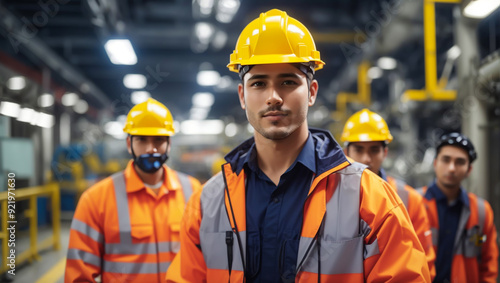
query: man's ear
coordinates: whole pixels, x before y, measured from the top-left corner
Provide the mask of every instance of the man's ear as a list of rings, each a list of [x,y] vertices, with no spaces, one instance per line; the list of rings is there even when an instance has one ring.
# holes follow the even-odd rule
[[[472,171],[472,165],[469,165],[468,171],[466,175],[466,177],[470,177],[469,176]]]
[[[244,92],[244,88],[242,84],[240,83],[238,86],[238,94],[241,108],[244,110],[246,109],[245,103]]]
[[[314,79],[314,80],[311,81],[309,88],[309,101],[308,105],[311,106],[313,106],[314,105],[316,100],[319,87],[318,81]]]
[[[128,135],[126,140],[127,144],[127,149],[130,155],[132,155],[131,146],[131,137],[132,136]]]

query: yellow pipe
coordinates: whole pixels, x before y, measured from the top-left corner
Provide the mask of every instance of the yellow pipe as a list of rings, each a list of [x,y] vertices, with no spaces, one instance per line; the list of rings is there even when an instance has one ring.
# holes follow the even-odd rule
[[[425,67],[426,89],[431,92],[437,89],[437,76],[436,41],[435,18],[435,5],[433,1],[428,0],[424,0],[424,39],[425,61]]]
[[[436,35],[435,12],[435,3],[460,3],[460,0],[424,0],[424,43],[425,65],[425,90],[407,90],[404,94],[402,98],[404,101],[409,100],[421,101],[430,100],[455,100],[457,93],[455,90],[443,90],[446,80],[442,79],[438,83],[436,49]]]

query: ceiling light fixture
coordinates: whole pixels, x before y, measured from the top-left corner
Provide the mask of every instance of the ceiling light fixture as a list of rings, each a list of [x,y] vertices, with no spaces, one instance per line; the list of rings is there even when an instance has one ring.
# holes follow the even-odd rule
[[[378,59],[377,63],[378,67],[379,67],[384,70],[392,70],[396,68],[397,66],[397,62],[394,58],[388,57],[382,57]]]
[[[151,97],[151,94],[147,91],[133,91],[131,94],[131,101],[134,105],[147,101],[147,99]]]
[[[0,114],[10,117],[17,118],[19,115],[21,108],[19,104],[13,102],[3,101],[2,101],[0,105]]]
[[[144,88],[147,84],[147,80],[145,76],[140,74],[128,74],[124,76],[123,82],[126,87],[130,89],[140,89]]]
[[[48,93],[43,93],[38,99],[38,105],[43,108],[52,106],[54,103],[54,98],[52,94]]]
[[[220,79],[220,75],[217,71],[211,70],[203,70],[198,72],[197,77],[197,83],[201,86],[212,86],[217,85]]]
[[[500,6],[500,0],[470,0],[470,2],[465,5],[463,12],[464,16],[471,18],[481,19],[486,17],[492,13],[494,11]]]
[[[7,82],[7,87],[12,90],[16,90],[15,91],[24,89],[26,85],[26,81],[24,77],[22,76],[14,76],[16,77],[11,77]]]
[[[128,39],[111,39],[106,42],[104,46],[107,54],[110,60],[113,64],[120,65],[135,65],[137,62],[137,57],[135,53],[134,49],[131,43]]]
[[[77,94],[72,92],[68,92],[70,93],[66,93],[62,96],[61,101],[64,106],[68,106],[69,107],[73,106],[78,102],[79,98]]]

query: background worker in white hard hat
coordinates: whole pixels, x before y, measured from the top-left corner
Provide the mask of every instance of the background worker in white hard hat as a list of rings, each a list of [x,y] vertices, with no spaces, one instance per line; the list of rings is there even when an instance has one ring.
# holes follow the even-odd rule
[[[128,133],[127,142],[128,150],[132,157],[125,170],[109,177],[92,186],[82,194],[75,212],[71,227],[65,274],[65,282],[95,282],[96,276],[101,276],[101,282],[163,282],[168,267],[179,249],[179,228],[185,204],[192,193],[201,188],[200,182],[192,177],[176,171],[165,165],[171,146],[170,136],[174,135],[173,119],[169,110],[161,103],[153,99],[148,100],[133,107],[128,114],[124,132]]]
[[[422,245],[426,252],[426,256],[432,279],[436,273],[434,263],[436,256],[432,246],[432,237],[430,225],[422,196],[402,180],[387,175],[385,171],[381,166],[388,154],[388,145],[393,139],[386,122],[380,115],[367,109],[364,109],[355,113],[347,120],[341,136],[341,141],[344,142],[344,153],[357,162],[367,165],[369,169],[388,182],[394,188],[406,207],[414,228]]]
[[[255,131],[253,137],[242,143],[225,156],[227,163],[222,165],[222,171],[207,181],[202,191],[193,194],[187,206],[181,229],[180,273],[185,280],[191,282],[398,282],[429,282],[430,277],[423,250],[402,204],[389,184],[358,163],[350,163],[329,131],[310,129],[307,122],[308,109],[316,102],[319,85],[313,74],[324,65],[310,33],[303,24],[279,10],[274,9],[263,13],[244,28],[237,42],[228,67],[232,71],[239,73],[241,80],[238,90],[240,104]],[[176,269],[169,269],[167,279]]]

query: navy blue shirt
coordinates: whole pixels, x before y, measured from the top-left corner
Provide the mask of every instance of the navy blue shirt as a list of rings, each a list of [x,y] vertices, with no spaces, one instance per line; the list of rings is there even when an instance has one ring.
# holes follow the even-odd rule
[[[254,143],[237,172],[244,168],[247,176],[246,203],[247,253],[246,257],[247,275],[247,282],[282,282],[291,280],[295,277],[296,265],[303,214],[303,207],[316,169],[315,158],[315,149],[313,140],[310,134],[307,141],[297,158],[281,177],[277,186],[258,168],[255,145]]]
[[[425,196],[428,199],[435,198],[438,212],[439,230],[439,234],[436,259],[435,264],[437,274],[433,282],[450,282],[451,268],[454,251],[454,245],[459,223],[459,221],[463,205],[469,206],[469,200],[466,192],[461,187],[459,197],[453,203],[449,204],[447,198],[434,182],[433,184],[429,186]]]

